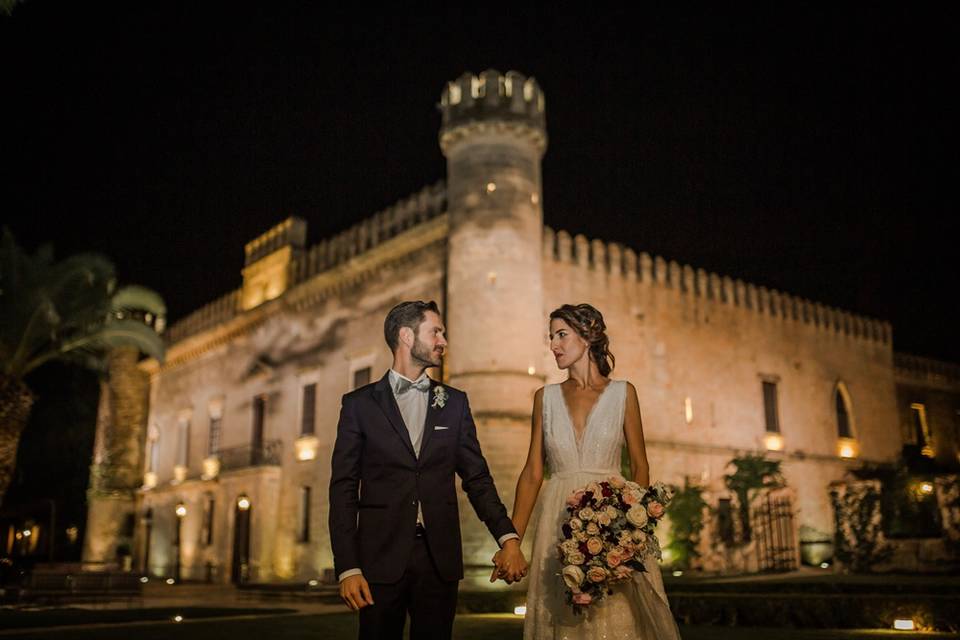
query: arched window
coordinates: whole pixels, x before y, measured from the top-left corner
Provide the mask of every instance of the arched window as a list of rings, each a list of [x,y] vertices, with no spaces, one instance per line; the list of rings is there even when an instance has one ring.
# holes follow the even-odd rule
[[[853,411],[851,399],[845,384],[842,381],[837,383],[834,395],[834,400],[837,424],[838,437],[846,439],[856,439]]]

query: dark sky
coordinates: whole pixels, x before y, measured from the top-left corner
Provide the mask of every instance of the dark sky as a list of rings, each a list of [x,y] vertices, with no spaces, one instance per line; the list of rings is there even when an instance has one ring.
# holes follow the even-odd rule
[[[959,35],[954,16],[917,8],[885,11],[866,4],[843,11],[777,3],[774,13],[730,14],[726,8],[664,16],[598,8],[569,12],[553,7],[522,12],[448,7],[436,13],[349,13],[312,3],[247,3],[47,2],[28,0],[0,22],[0,216],[27,248],[51,241],[59,255],[93,249],[113,258],[123,281],[149,285],[165,295],[173,320],[239,284],[244,243],[291,214],[308,220],[311,241],[344,228],[446,174],[437,139],[437,102],[444,82],[467,70],[514,69],[537,77],[546,94],[550,146],[544,161],[544,208],[547,225],[605,239],[894,323],[896,349],[960,361],[960,315],[956,309],[958,142],[956,91]]]

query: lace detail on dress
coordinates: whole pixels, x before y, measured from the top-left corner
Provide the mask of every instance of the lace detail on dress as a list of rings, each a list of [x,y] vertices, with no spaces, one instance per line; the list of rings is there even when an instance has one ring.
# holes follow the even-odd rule
[[[621,451],[624,443],[623,426],[627,385],[625,381],[612,381],[601,394],[588,416],[579,448],[572,423],[560,386],[556,384],[545,386],[543,397],[543,432],[547,474],[529,530],[534,537],[527,594],[527,613],[524,626],[524,640],[619,638],[625,639],[672,640],[680,637],[665,595],[659,567],[655,559],[645,560],[647,572],[635,575],[634,579],[617,585],[613,595],[592,606],[584,616],[575,616],[565,600],[560,564],[556,550],[566,497],[574,490],[593,480],[620,474]]]

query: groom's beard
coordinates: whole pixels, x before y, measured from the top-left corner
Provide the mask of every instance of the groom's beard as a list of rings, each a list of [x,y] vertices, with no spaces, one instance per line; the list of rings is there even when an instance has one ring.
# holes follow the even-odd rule
[[[432,367],[439,366],[442,358],[442,354],[432,351],[416,337],[414,344],[411,350],[411,355],[414,360],[427,367]]]

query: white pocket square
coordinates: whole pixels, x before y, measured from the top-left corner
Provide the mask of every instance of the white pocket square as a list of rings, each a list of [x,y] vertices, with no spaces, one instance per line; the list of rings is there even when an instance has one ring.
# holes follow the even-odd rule
[[[449,427],[440,426],[436,426],[435,425],[434,430],[447,430],[448,428]]]

